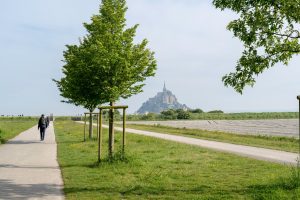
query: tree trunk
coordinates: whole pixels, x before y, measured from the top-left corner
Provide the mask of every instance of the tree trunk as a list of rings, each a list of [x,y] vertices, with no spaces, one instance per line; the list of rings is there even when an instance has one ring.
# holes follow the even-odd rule
[[[114,109],[110,109],[109,112],[109,157],[111,158],[113,157],[114,145]],[[110,102],[110,106],[114,106],[114,102]]]
[[[91,140],[93,137],[93,120],[92,111],[90,111],[89,127],[89,139]]]

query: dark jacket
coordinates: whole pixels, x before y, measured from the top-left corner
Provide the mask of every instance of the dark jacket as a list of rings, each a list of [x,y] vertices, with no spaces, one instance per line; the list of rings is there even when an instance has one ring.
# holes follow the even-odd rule
[[[47,116],[45,120],[46,120],[46,128],[48,128],[50,121],[49,117]]]
[[[47,123],[45,118],[44,117],[40,117],[38,124],[38,129],[41,129],[39,128],[44,129],[45,129],[47,125],[46,123]]]

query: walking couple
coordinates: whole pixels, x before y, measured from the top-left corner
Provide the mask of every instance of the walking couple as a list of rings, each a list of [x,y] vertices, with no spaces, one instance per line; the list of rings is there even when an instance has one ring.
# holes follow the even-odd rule
[[[48,128],[50,121],[48,116],[45,118],[44,114],[42,114],[39,120],[38,124],[38,128],[40,131],[40,136],[42,142],[44,140],[46,128]]]

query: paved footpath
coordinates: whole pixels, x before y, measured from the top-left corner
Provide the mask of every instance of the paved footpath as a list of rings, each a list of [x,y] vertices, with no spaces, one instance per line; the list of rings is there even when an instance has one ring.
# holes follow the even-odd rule
[[[59,166],[57,160],[57,147],[55,138],[53,125],[51,123],[49,127],[46,131],[45,141],[41,142],[39,137],[39,133],[36,126],[22,133],[4,145],[0,145],[0,199],[6,200],[13,199],[27,199],[31,200],[40,199],[59,200],[64,199],[63,190],[63,183]]]
[[[193,138],[175,135],[158,133],[154,132],[146,131],[131,129],[127,128],[125,132],[130,133],[141,135],[153,137],[177,142],[187,144],[198,146],[210,149],[219,151],[232,153],[238,155],[266,161],[274,162],[283,164],[292,165],[297,165],[298,154],[294,153],[287,152],[269,149],[255,147],[249,146],[239,145],[221,142],[212,141]],[[116,127],[115,126],[115,130],[122,131],[122,128]],[[107,124],[102,126],[105,128],[108,128]]]

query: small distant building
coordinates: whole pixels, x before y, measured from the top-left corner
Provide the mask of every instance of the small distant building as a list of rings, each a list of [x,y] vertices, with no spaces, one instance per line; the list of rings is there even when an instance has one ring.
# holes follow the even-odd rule
[[[155,113],[159,113],[165,110],[172,109],[179,109],[188,110],[189,108],[184,104],[180,104],[177,99],[175,95],[169,90],[167,90],[165,83],[162,92],[158,92],[156,96],[152,98],[151,98],[142,105],[141,108],[138,109],[137,113],[140,114]]]

